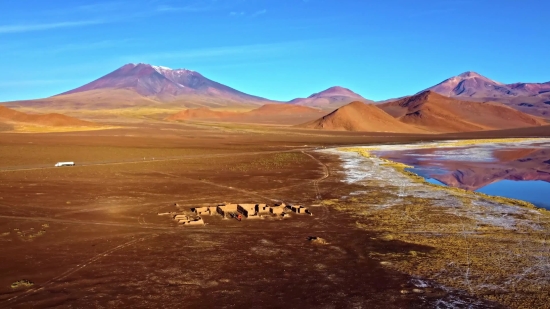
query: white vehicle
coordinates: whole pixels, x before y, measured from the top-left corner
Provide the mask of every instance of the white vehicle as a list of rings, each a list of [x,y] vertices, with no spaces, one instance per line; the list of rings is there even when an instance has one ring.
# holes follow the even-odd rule
[[[75,163],[73,162],[59,162],[55,164],[55,167],[72,166],[75,166]]]

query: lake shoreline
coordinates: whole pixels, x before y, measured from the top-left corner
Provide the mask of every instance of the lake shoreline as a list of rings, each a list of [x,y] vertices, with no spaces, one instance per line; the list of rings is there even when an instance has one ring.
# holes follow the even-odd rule
[[[356,227],[377,234],[376,240],[387,243],[387,247],[422,246],[430,249],[420,252],[412,249],[408,252],[399,252],[390,250],[386,253],[373,253],[370,257],[386,267],[412,276],[448,291],[454,295],[470,295],[513,308],[531,308],[544,306],[550,294],[550,276],[547,276],[550,258],[550,245],[547,241],[547,236],[550,232],[550,212],[523,201],[490,196],[466,190],[428,184],[423,177],[407,171],[408,166],[372,155],[365,148],[373,147],[373,146],[320,150],[320,152],[338,156],[341,167],[339,173],[343,176],[341,181],[349,184],[351,191],[338,199],[322,201],[324,206],[350,214],[356,219]],[[444,301],[450,304],[449,308],[461,308],[463,304],[452,296]]]

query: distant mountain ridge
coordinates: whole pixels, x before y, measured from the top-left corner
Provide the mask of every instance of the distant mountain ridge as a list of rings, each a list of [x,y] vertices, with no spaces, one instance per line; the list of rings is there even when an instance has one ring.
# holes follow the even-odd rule
[[[185,108],[189,109],[203,107],[228,110],[250,110],[266,104],[284,104],[285,102],[274,101],[245,93],[207,78],[195,71],[184,69],[174,69],[142,63],[129,63],[104,76],[84,85],[49,98],[22,101],[6,102],[7,107],[26,107],[56,112],[60,111],[87,110],[101,110],[150,107],[157,108]],[[492,80],[475,72],[469,71],[447,79],[436,85],[426,89],[445,96],[461,100],[480,102],[498,102],[528,114],[550,119],[550,82],[540,83],[518,83],[506,84]],[[310,107],[330,111],[335,110],[352,102],[375,103],[344,87],[335,86],[303,98],[297,98],[285,103],[289,105]],[[389,103],[406,97],[376,102],[377,104]]]
[[[492,102],[483,103],[459,100],[441,95],[433,91],[429,90],[418,94],[391,102],[377,105],[377,106],[402,122],[433,132],[442,133],[493,130],[506,129],[544,125],[542,119],[521,112],[500,103]]]
[[[505,84],[492,80],[477,73],[469,71],[445,80],[440,83],[425,90],[430,90],[445,96],[454,98],[465,99],[472,101],[494,101],[502,103],[521,111],[534,115],[550,118],[550,82],[542,83],[519,83]]]
[[[353,102],[337,109],[331,113],[315,120],[297,125],[297,127],[325,130],[335,130],[377,132],[411,133],[432,134],[466,132],[492,130],[498,130],[527,127],[538,127],[546,124],[541,118],[526,114],[499,103],[493,102],[484,103],[464,101],[446,97],[429,90],[418,94],[382,104],[365,104],[361,102]]]
[[[288,102],[290,104],[299,105],[317,108],[326,109],[331,109],[338,108],[345,105],[355,101],[370,103],[373,101],[366,99],[360,95],[346,88],[338,86],[334,86],[323,91],[313,94],[306,98],[297,98],[292,100]]]
[[[267,104],[246,112],[237,112],[214,110],[205,107],[183,110],[166,118],[166,120],[173,121],[185,121],[189,120],[193,121],[198,120],[227,122],[268,123],[284,125],[293,125],[317,118],[325,114],[323,111],[309,107],[303,106],[284,104]]]

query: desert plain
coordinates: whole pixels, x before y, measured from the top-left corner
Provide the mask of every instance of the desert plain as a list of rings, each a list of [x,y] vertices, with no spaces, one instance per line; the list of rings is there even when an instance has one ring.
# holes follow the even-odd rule
[[[523,285],[487,293],[486,289],[470,289],[452,273],[445,280],[420,267],[423,261],[444,261],[454,249],[425,241],[434,237],[409,230],[406,225],[421,227],[436,223],[446,229],[455,226],[457,218],[431,207],[430,215],[417,222],[400,217],[404,208],[417,213],[439,203],[437,198],[396,198],[397,188],[376,181],[366,187],[343,182],[342,159],[330,151],[338,148],[372,144],[478,138],[480,134],[436,135],[318,131],[279,126],[194,122],[165,122],[153,120],[139,123],[112,122],[111,129],[52,133],[0,133],[0,243],[0,308],[31,308],[61,307],[84,308],[216,307],[223,308],[379,308],[386,307],[419,308],[450,304],[471,304],[476,308],[523,307],[544,306],[548,291],[526,292]],[[222,202],[272,204],[280,201],[306,205],[314,215],[267,216],[239,221],[215,215],[202,215],[205,225],[182,227],[169,217],[157,215],[164,212],[189,213],[193,207],[215,205]],[[548,129],[539,127],[509,131],[487,131],[482,134],[485,138],[548,136]],[[500,243],[520,241],[505,230],[493,227]],[[393,206],[365,215],[364,208],[391,202]],[[480,259],[490,255],[492,245],[484,242],[485,250],[470,255]],[[550,225],[547,213],[541,212],[540,225],[546,233]],[[75,161],[75,167],[54,168],[56,161]],[[533,232],[535,241],[545,237]],[[351,197],[355,191],[363,191],[360,195]]]

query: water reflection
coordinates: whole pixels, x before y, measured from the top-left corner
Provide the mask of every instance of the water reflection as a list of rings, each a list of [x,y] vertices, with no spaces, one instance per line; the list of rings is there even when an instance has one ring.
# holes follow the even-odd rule
[[[400,150],[396,149],[373,151],[376,155],[413,166],[412,171],[426,178],[430,181],[464,189],[525,200],[533,203],[538,206],[550,208],[550,141],[531,143],[477,145],[465,147],[433,148],[408,148]]]
[[[537,181],[522,181],[502,180],[495,183],[490,184],[478,190],[480,192],[491,195],[502,195],[505,191],[506,196],[512,198],[523,200],[526,200],[540,207],[550,209],[550,199],[548,195],[550,192],[550,183],[545,181],[535,180]]]

